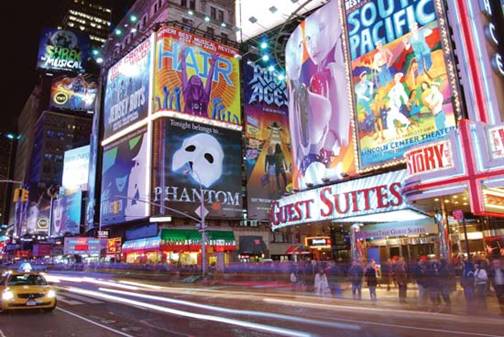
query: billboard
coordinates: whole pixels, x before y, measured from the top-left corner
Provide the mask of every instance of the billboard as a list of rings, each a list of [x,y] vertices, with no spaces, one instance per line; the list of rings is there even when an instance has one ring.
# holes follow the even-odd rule
[[[70,194],[62,195],[53,201],[53,212],[51,236],[62,236],[65,234],[79,234],[82,217],[82,192],[79,190]]]
[[[207,218],[231,218],[236,219],[242,217],[241,176],[241,132],[200,123],[168,118],[156,120],[155,128],[159,137],[154,148],[159,150],[154,152],[154,171],[153,196],[154,202],[188,214],[193,217],[200,215],[196,210],[200,207],[201,188],[203,189],[205,207],[208,211]],[[159,207],[155,210],[156,215],[170,214],[176,216],[181,215]]]
[[[74,76],[66,75],[56,77],[52,82],[49,106],[52,108],[65,110],[80,111],[93,111],[96,97],[98,84],[95,78],[91,75],[78,74]]]
[[[241,125],[240,98],[240,85],[239,62],[234,56],[239,52],[232,48],[172,27],[163,27],[157,34],[157,41],[154,74],[154,111],[165,110],[170,110],[220,121]]]
[[[87,190],[88,177],[89,173],[89,165],[90,145],[81,147],[70,150],[64,152],[64,158],[62,180],[62,186],[65,190],[65,193],[71,193],[80,190]]]
[[[286,192],[291,190],[292,155],[288,122],[288,108],[287,87],[285,81],[279,81],[274,74],[266,68],[252,62],[244,62],[244,72],[243,77],[245,101],[245,132],[246,142],[245,163],[247,175],[247,196],[248,218],[258,220],[268,220],[270,206],[272,201],[280,197]]]
[[[100,111],[97,111],[93,116],[93,120],[92,133],[90,137],[89,164],[88,182],[87,183],[88,187],[87,196],[85,221],[86,225],[86,231],[94,228],[95,224],[96,202],[99,192],[99,187],[96,186],[96,180],[99,169],[98,168],[99,135],[100,133]]]
[[[59,30],[60,29],[44,29],[39,42],[39,47],[37,59],[37,68],[46,70],[75,72],[84,72],[89,53],[90,43],[87,35],[65,30]]]
[[[101,206],[100,219],[102,225],[110,225],[140,219],[148,216],[147,208],[147,204],[141,201],[146,199],[147,178],[148,176],[147,167],[148,163],[147,152],[148,141],[145,127],[130,134],[126,137],[108,145],[104,149],[103,157],[102,174]]]
[[[289,92],[289,120],[293,159],[293,188],[301,189],[340,179],[355,172],[356,168],[352,127],[352,111],[350,103],[350,90],[347,79],[348,75],[347,62],[344,47],[341,13],[338,6],[338,1],[331,1],[311,15],[297,27],[291,35],[286,46],[286,68]]]
[[[405,152],[413,146],[445,137],[448,132],[455,127],[455,112],[453,99],[456,89],[449,83],[457,83],[447,71],[451,56],[450,47],[442,43],[446,38],[446,28],[441,26],[442,4],[436,5],[437,0],[405,1],[364,0],[356,2],[345,2],[346,19],[346,31],[348,35],[348,49],[351,59],[351,72],[355,111],[356,135],[358,145],[359,167],[363,170],[384,166],[402,160]]]
[[[120,61],[110,68],[107,74],[107,81],[105,93],[104,108],[104,139],[132,124],[141,120],[147,117],[150,82],[150,62],[151,39],[147,39],[124,57]]]
[[[107,246],[107,239],[99,239],[87,237],[66,237],[64,241],[64,255],[88,255],[97,256],[101,255],[102,249],[104,253]]]

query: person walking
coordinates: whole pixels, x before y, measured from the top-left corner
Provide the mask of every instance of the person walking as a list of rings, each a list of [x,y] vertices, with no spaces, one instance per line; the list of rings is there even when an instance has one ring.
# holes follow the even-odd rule
[[[390,285],[392,278],[392,261],[389,257],[386,262],[382,265],[381,271],[382,271],[381,283],[386,285],[387,291],[391,291],[391,285]]]
[[[376,265],[374,260],[371,260],[367,267],[364,275],[365,275],[366,282],[369,289],[370,297],[371,301],[376,302],[377,298],[376,291],[377,284],[377,280]]]
[[[442,259],[440,265],[439,275],[440,281],[440,293],[446,307],[446,311],[451,312],[451,300],[450,296],[452,291],[455,287],[453,283],[455,280],[455,274],[451,266],[446,259]]]
[[[496,295],[500,308],[501,313],[504,317],[504,262],[502,257],[499,259],[494,259],[492,262],[493,269],[492,270],[492,279],[493,285]]]
[[[395,272],[395,277],[399,290],[399,302],[402,303],[406,303],[407,291],[407,280],[408,278],[406,265],[403,258],[401,257],[397,263],[396,265]]]
[[[482,309],[486,309],[486,301],[488,282],[488,274],[484,266],[484,262],[483,264],[481,261],[476,264],[476,270],[474,274],[475,288],[475,297],[478,306]]]
[[[464,295],[466,303],[467,310],[468,312],[473,309],[474,295],[475,282],[474,273],[475,273],[474,266],[472,262],[468,260],[465,260],[463,268],[461,278],[461,285],[464,291]]]
[[[330,292],[327,276],[324,269],[320,268],[318,272],[315,274],[314,285],[315,294],[319,296],[327,296]]]
[[[349,276],[352,286],[352,295],[354,300],[356,299],[361,300],[362,298],[362,285],[363,269],[362,267],[358,261],[353,261],[352,265],[349,271]]]
[[[417,284],[418,290],[418,304],[422,307],[426,307],[428,300],[428,294],[427,271],[427,266],[426,262],[424,258],[420,258],[417,263],[414,270],[414,277]]]

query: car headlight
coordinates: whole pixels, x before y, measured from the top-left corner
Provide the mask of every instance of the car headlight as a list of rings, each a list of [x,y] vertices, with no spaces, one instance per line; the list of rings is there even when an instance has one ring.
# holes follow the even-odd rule
[[[48,291],[46,296],[49,298],[54,298],[56,297],[56,293],[55,291],[51,289],[51,290]]]
[[[14,293],[12,291],[8,290],[7,290],[2,293],[2,300],[7,301],[9,301],[13,299],[14,297]]]

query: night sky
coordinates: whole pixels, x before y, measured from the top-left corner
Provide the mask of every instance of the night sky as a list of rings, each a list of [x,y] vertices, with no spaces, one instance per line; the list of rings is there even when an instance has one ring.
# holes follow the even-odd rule
[[[43,27],[55,27],[62,18],[63,7],[67,0],[38,0],[25,2],[12,0],[0,1],[0,13],[2,13],[1,26],[2,37],[1,42],[1,52],[2,78],[0,82],[3,104],[1,115],[0,131],[16,130],[16,121],[26,100],[37,82],[37,71],[35,67],[37,54],[39,36]],[[129,7],[133,4],[135,0],[106,0],[112,5],[113,15],[113,25],[120,20]]]

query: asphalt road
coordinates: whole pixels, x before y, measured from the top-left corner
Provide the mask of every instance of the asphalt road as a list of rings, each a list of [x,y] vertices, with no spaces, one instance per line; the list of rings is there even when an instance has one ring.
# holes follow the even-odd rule
[[[504,319],[496,317],[468,316],[412,311],[396,307],[361,305],[357,301],[351,303],[292,294],[284,294],[218,287],[204,288],[189,285],[185,287],[157,285],[143,281],[123,280],[113,280],[107,275],[86,275],[55,273],[50,275],[58,289],[58,308],[52,313],[30,312],[8,313],[0,315],[0,337],[51,337],[88,336],[92,337],[109,336],[143,337],[170,336],[281,336],[306,337],[310,336],[369,337],[373,336],[394,337],[412,336],[425,337],[504,336]]]

